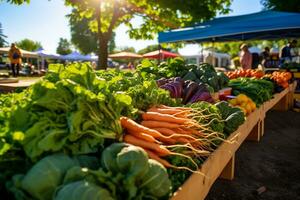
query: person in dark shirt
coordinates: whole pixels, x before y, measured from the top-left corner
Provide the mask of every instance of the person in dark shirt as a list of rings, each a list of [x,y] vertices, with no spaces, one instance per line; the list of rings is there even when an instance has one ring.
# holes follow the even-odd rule
[[[265,47],[263,52],[262,52],[260,56],[261,58],[261,63],[264,67],[268,67],[269,66],[269,62],[271,59],[270,53],[270,49],[269,47]]]
[[[291,49],[296,47],[297,45],[297,40],[291,40],[293,41],[289,41],[287,45],[282,48],[279,55],[281,62],[284,62],[286,60],[292,60]]]

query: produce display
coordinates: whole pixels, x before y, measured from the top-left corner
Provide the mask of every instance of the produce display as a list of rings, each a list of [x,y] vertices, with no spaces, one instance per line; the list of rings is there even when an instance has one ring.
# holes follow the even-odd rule
[[[251,113],[256,109],[256,105],[252,100],[252,99],[248,97],[244,94],[240,94],[234,98],[230,100],[229,99],[229,103],[234,106],[236,106],[240,108],[244,111],[245,115],[249,115]]]
[[[229,85],[232,89],[232,94],[236,96],[240,94],[244,94],[250,98],[256,105],[257,106],[261,105],[264,102],[272,98],[272,96],[274,89],[274,85],[272,82],[265,80],[261,79],[245,78],[237,78],[239,79],[234,79],[230,80]]]
[[[239,70],[232,71],[225,73],[230,79],[235,79],[241,77],[254,77],[258,79],[264,76],[264,75],[263,71],[259,70],[249,69],[246,70],[242,69],[237,69]]]
[[[291,80],[292,76],[293,75],[289,72],[278,72],[276,71],[271,74],[268,74],[264,75],[264,79],[269,79],[275,82],[275,84],[285,89],[286,88],[289,86],[289,81]]]
[[[282,69],[293,70],[300,70],[300,63],[292,62],[288,62],[290,63],[284,63],[281,67]]]
[[[215,68],[211,65],[206,63],[200,64],[199,66],[190,64],[185,64],[184,60],[180,58],[176,58],[168,61],[169,62],[164,62],[157,66],[149,60],[145,60],[137,67],[137,71],[141,73],[144,76],[152,76],[156,78],[156,79],[163,78],[180,77],[187,81],[188,80],[193,81],[199,84],[202,83],[206,84],[210,86],[212,90],[216,92],[223,88],[227,86],[229,79],[223,72],[216,72]]]
[[[193,81],[188,80],[186,81],[179,77],[175,77],[177,78],[169,78],[171,79],[162,78],[158,80],[157,81],[158,86],[161,88],[169,91],[172,98],[182,98],[182,103],[185,104],[190,103],[194,103],[200,101],[206,101],[211,103],[215,102],[214,101],[206,84],[201,83],[199,84]]]
[[[224,141],[245,122],[245,116],[257,108],[256,107],[272,97],[274,86],[273,81],[253,78],[241,78],[229,80],[227,76],[216,72],[210,65],[204,64],[199,67],[187,65],[180,59],[171,59],[160,68],[146,59],[135,72],[115,70],[94,71],[88,63],[75,63],[67,65],[50,65],[48,73],[37,83],[19,93],[0,94],[0,194],[2,199],[33,200],[44,200],[53,199],[57,200],[114,199],[118,200],[127,199],[169,199],[173,194],[193,173],[197,173],[202,164],[218,147]],[[233,99],[228,101],[214,101],[211,96],[212,88],[217,91],[226,85],[232,88]]]

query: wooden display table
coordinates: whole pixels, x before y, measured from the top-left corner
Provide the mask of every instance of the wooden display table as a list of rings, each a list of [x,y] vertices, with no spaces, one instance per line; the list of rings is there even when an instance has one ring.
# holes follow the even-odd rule
[[[286,102],[290,99],[288,94],[294,90],[294,84],[280,93],[274,95],[274,98],[266,102],[248,116],[244,124],[239,127],[238,130],[233,133],[228,137],[227,141],[224,142],[208,157],[199,170],[199,174],[193,173],[189,178],[173,195],[172,200],[201,200],[205,198],[214,182],[215,182],[217,178],[221,178],[231,180],[234,178],[234,173],[235,153],[241,145],[245,140],[255,141],[259,141],[264,132],[264,120],[267,112],[274,107],[279,107],[284,104],[281,102]]]

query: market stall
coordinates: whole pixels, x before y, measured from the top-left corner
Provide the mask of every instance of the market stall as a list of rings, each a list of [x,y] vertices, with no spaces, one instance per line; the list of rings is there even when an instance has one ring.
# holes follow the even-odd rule
[[[160,49],[161,50],[152,51],[154,52],[149,52],[145,54],[143,54],[143,58],[155,59],[159,59],[163,60],[169,58],[181,57],[180,56],[179,54],[170,52]]]
[[[235,152],[245,139],[258,141],[263,133],[263,122],[266,112],[277,104],[285,104],[293,87],[290,73],[283,72],[270,77],[257,71],[229,74],[218,72],[209,64],[188,65],[179,57],[160,64],[146,60],[134,71],[109,70],[105,71],[94,71],[88,63],[73,63],[66,66],[60,65],[50,65],[49,70],[44,78],[20,93],[0,95],[0,122],[1,144],[0,153],[1,169],[0,192],[4,199],[8,195],[23,199],[44,199],[51,196],[55,199],[67,199],[77,191],[76,199],[106,198],[111,199],[133,199],[137,198],[170,199],[204,199],[213,183],[219,176],[233,180],[234,172]],[[283,76],[288,85],[277,80]]]

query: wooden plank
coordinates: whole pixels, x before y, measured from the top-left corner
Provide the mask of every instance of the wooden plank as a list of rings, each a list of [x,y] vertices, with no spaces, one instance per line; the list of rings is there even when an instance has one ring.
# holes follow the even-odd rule
[[[272,109],[278,111],[287,111],[289,108],[289,97],[288,92],[286,95],[282,97]]]
[[[229,180],[233,180],[234,178],[235,162],[235,154],[234,154],[225,167],[222,172],[219,178]]]
[[[249,141],[254,141],[258,142],[260,141],[261,131],[261,121],[259,121],[252,129],[246,139]]]
[[[264,125],[265,121],[263,118],[261,121],[260,129],[261,137],[264,135],[265,131],[265,123]]]

